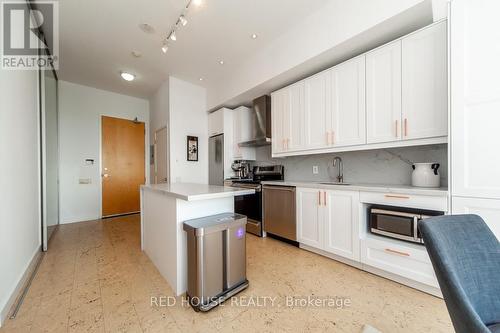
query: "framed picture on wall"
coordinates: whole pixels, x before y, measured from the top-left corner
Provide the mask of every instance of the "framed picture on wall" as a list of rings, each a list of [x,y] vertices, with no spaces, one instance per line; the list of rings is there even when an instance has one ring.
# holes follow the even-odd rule
[[[198,137],[192,136],[187,136],[187,161],[198,161]]]

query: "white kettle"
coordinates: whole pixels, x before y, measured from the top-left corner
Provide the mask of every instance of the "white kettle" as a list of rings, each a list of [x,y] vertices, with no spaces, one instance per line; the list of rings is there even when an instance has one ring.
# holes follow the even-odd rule
[[[438,171],[440,164],[438,163],[414,163],[412,166],[413,170],[412,175],[412,186],[419,187],[425,187],[436,188],[440,187],[440,175]]]

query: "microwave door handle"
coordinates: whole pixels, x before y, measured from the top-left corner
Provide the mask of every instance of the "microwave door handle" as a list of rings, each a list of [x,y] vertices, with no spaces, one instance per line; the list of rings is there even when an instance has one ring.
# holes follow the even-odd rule
[[[418,216],[414,216],[413,219],[413,228],[414,236],[414,240],[418,242],[418,226],[419,218]]]

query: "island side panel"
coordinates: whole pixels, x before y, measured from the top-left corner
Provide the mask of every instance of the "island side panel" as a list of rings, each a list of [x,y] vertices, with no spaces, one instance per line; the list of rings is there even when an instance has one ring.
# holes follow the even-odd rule
[[[213,215],[229,212],[234,212],[234,196],[222,198],[192,201],[185,201],[177,198],[177,237],[178,241],[177,246],[177,250],[179,254],[177,263],[178,267],[177,273],[177,279],[178,283],[177,287],[172,286],[177,296],[184,294],[187,290],[187,240],[186,233],[183,229],[183,222],[187,220]]]
[[[177,237],[176,198],[166,195],[162,192],[147,190],[141,190],[142,209],[141,216],[142,243],[141,246],[160,273],[174,290],[177,283]]]

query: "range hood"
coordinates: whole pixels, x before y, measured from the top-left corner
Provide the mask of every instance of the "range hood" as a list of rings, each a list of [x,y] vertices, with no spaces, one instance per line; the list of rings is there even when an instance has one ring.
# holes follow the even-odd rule
[[[271,144],[271,100],[269,95],[265,95],[258,98],[253,101],[252,120],[251,128],[252,130],[252,139],[248,141],[238,144],[242,147],[256,147],[263,146]]]

